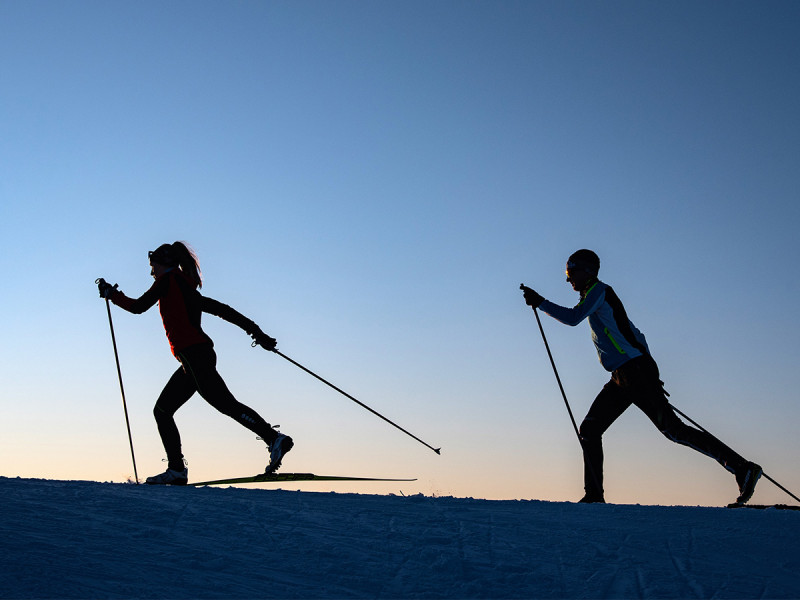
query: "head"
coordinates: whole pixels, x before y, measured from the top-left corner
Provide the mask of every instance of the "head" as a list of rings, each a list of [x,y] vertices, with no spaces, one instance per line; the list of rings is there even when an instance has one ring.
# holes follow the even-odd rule
[[[183,242],[177,241],[172,244],[163,244],[153,251],[148,252],[148,255],[151,267],[151,275],[156,278],[175,268],[179,268],[193,280],[197,283],[198,287],[202,287],[202,279],[198,261],[194,252]]]
[[[572,286],[575,291],[583,291],[587,286],[591,282],[597,278],[600,266],[600,260],[596,253],[587,249],[581,249],[572,254],[568,259],[566,269],[567,280]]]

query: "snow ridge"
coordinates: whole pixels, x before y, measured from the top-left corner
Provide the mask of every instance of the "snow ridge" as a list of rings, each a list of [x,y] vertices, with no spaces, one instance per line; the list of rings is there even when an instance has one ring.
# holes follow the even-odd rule
[[[0,597],[5,598],[502,598],[800,598],[800,513],[792,511],[751,511],[693,507],[594,505],[532,501],[492,501],[466,498],[386,496],[243,488],[178,488],[77,481],[0,478]]]

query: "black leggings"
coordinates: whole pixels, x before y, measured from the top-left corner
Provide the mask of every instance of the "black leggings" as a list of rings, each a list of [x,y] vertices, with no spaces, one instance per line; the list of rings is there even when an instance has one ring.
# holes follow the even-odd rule
[[[202,344],[189,347],[177,353],[181,363],[160,394],[153,411],[158,428],[167,456],[170,469],[183,470],[183,457],[179,432],[173,417],[176,411],[188,401],[195,392],[199,393],[208,403],[222,413],[232,418],[270,443],[277,437],[277,433],[257,412],[236,400],[217,371],[216,366],[216,355],[211,344]]]
[[[603,495],[603,460],[602,435],[632,403],[642,410],[664,436],[672,441],[692,448],[714,459],[730,472],[735,473],[747,462],[742,457],[710,434],[692,427],[680,420],[667,400],[656,364],[649,356],[642,356],[631,360],[612,373],[611,379],[603,388],[594,401],[580,427],[580,432],[584,458],[584,477],[586,493]]]

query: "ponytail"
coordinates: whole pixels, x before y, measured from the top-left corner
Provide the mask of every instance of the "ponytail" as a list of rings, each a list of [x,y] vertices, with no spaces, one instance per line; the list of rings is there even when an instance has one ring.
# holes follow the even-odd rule
[[[197,283],[198,288],[202,288],[202,277],[198,259],[192,248],[185,243],[180,241],[176,241],[170,246],[181,270],[195,282]]]
[[[179,267],[183,273],[196,283],[200,289],[202,286],[202,279],[198,259],[192,248],[183,242],[177,241],[172,244],[164,244],[160,246],[154,251],[148,253],[150,261],[172,268]]]

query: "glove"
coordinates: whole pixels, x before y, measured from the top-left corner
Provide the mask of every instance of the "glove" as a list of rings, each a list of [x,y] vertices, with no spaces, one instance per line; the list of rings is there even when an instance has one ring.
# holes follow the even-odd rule
[[[108,299],[118,287],[118,284],[111,285],[106,282],[102,277],[95,281],[98,285],[99,296],[102,298]]]
[[[273,338],[269,336],[259,329],[257,329],[250,334],[253,339],[255,343],[261,346],[267,350],[272,351],[276,349],[277,341]]]
[[[537,308],[544,300],[542,296],[532,289],[527,287],[523,284],[520,284],[520,288],[523,292],[524,298],[527,304],[533,308]]]

